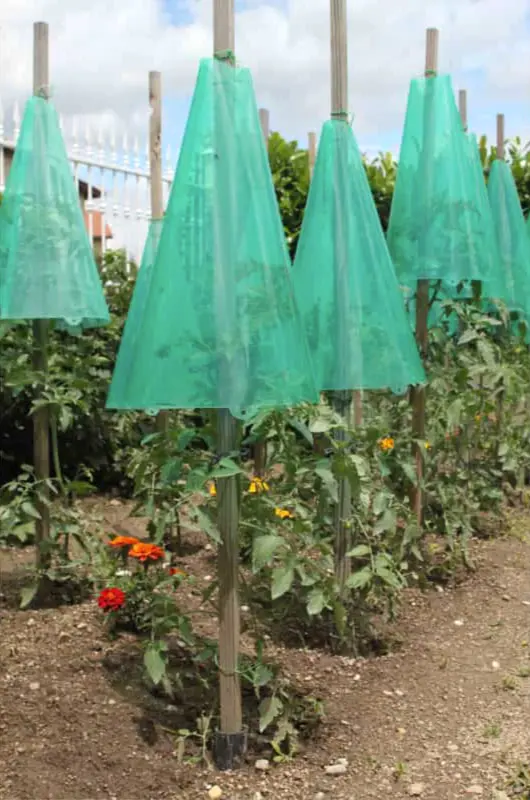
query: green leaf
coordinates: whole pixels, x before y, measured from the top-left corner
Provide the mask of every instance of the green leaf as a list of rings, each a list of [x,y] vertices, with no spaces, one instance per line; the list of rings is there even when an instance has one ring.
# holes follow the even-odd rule
[[[170,484],[176,482],[181,477],[182,471],[182,466],[183,462],[182,458],[173,458],[166,462],[163,467],[160,474],[161,480],[164,484]]]
[[[353,589],[359,589],[363,588],[368,585],[371,581],[373,576],[371,568],[367,566],[362,569],[358,571],[353,573],[348,579],[346,584],[348,588]]]
[[[154,685],[158,685],[164,676],[166,671],[166,661],[162,654],[161,650],[160,643],[149,644],[144,654],[144,665],[148,674]]]
[[[20,609],[24,609],[28,607],[36,596],[38,589],[38,583],[36,582],[29,586],[22,589],[21,594]]]
[[[327,419],[322,418],[318,418],[310,422],[309,429],[311,433],[315,434],[328,432],[331,428],[331,421]]]
[[[188,474],[186,485],[186,490],[190,492],[194,492],[202,490],[209,477],[206,471],[197,467],[196,469],[191,470]]]
[[[375,497],[373,503],[373,511],[376,516],[378,516],[384,511],[387,506],[388,502],[388,496],[386,492],[379,492]]]
[[[338,502],[338,485],[337,481],[329,467],[326,465],[317,466],[315,469],[315,474],[321,479],[324,486],[330,497],[333,502]]]
[[[289,421],[289,425],[295,430],[302,435],[305,440],[312,446],[314,442],[314,438],[309,427],[304,423],[296,419],[292,418]]]
[[[325,595],[321,589],[315,588],[310,592],[308,597],[307,608],[308,614],[312,616],[320,614],[326,605]]]
[[[366,545],[358,545],[347,553],[347,557],[354,558],[359,558],[369,556],[371,553],[371,548]]]
[[[24,501],[21,506],[23,512],[28,516],[34,519],[40,519],[41,515],[33,505],[27,501]]]
[[[402,583],[401,582],[397,575],[386,567],[378,566],[375,571],[376,575],[385,583],[390,586],[397,589],[401,588]]]
[[[198,507],[196,507],[195,510],[197,521],[202,531],[213,541],[218,545],[222,544],[222,538],[217,526],[209,516],[208,514]]]
[[[259,727],[260,733],[263,733],[266,729],[283,711],[283,704],[280,699],[275,696],[271,696],[262,700],[259,707]]]
[[[475,340],[479,338],[477,332],[472,329],[465,331],[458,341],[458,346],[463,345]]]
[[[272,534],[266,534],[258,537],[254,539],[252,549],[252,568],[255,573],[271,562],[274,555],[278,548],[282,545],[284,541],[282,537]]]
[[[501,443],[499,447],[498,454],[501,458],[507,455],[509,451],[509,447],[507,443],[505,442]]]
[[[377,520],[374,526],[374,533],[378,535],[384,532],[394,532],[396,528],[397,518],[396,513],[391,509],[387,509],[381,518]]]
[[[290,590],[294,580],[294,569],[288,566],[285,566],[274,569],[272,576],[272,581],[271,594],[272,600],[278,599]]]
[[[242,474],[243,470],[236,462],[229,458],[222,458],[219,462],[209,474],[209,478],[226,478],[237,475]]]

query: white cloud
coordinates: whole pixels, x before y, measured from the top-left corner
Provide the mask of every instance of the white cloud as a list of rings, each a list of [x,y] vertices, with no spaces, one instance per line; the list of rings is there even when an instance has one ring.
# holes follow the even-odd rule
[[[211,52],[211,0],[188,0],[193,22],[180,28],[172,25],[159,0],[74,0],[2,0],[0,40],[0,96],[7,104],[15,97],[21,98],[31,90],[32,21],[43,19],[51,26],[51,81],[60,109],[68,114],[115,115],[134,125],[145,118],[148,70],[161,69],[165,95],[190,97],[199,59]],[[349,67],[351,108],[355,113],[355,128],[360,140],[375,142],[381,134],[401,128],[409,80],[423,70],[425,29],[429,24],[441,28],[440,70],[453,72],[455,88],[463,86],[467,70],[486,70],[480,96],[469,95],[469,109],[481,119],[504,100],[521,105],[520,119],[506,122],[509,130],[523,123],[523,108],[527,109],[530,95],[528,47],[530,0],[505,0],[501,10],[497,0],[357,0],[349,4]],[[273,127],[289,135],[302,135],[305,130],[317,129],[329,111],[329,3],[325,0],[291,0],[286,3],[249,1],[236,19],[236,48],[239,58],[253,69],[259,104],[270,108]],[[522,136],[530,131],[528,122]]]

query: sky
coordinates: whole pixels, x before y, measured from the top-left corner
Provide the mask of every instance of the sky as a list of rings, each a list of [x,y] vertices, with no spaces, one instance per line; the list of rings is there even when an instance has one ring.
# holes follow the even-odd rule
[[[147,71],[161,70],[163,83],[163,139],[176,155],[181,140],[200,58],[210,55],[212,44],[212,0],[32,0],[0,0],[0,97],[7,117],[14,100],[22,102],[31,90],[32,48],[32,22],[42,20],[50,24],[51,85],[56,105],[69,124],[74,115],[81,127],[127,130],[144,142],[147,135]],[[469,0],[348,0],[349,102],[354,128],[361,150],[370,153],[388,149],[398,152],[410,79],[423,73],[426,27],[433,26],[440,29],[440,72],[451,72],[455,90],[468,89],[469,129],[493,136],[496,113],[506,113],[506,134],[530,140],[530,0]],[[330,95],[329,1],[325,0],[236,0],[236,50],[239,61],[252,69],[258,105],[270,110],[271,128],[306,145],[308,131],[317,131],[329,115]]]

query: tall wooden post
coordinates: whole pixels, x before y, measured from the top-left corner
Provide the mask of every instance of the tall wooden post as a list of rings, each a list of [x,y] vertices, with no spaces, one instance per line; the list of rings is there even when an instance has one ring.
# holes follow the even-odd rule
[[[467,98],[467,91],[464,89],[460,89],[458,95],[458,103],[459,111],[463,127],[466,132],[468,128],[468,121]]]
[[[36,505],[41,518],[36,521],[36,565],[38,571],[46,570],[50,563],[49,541],[50,529],[49,487],[47,483],[50,478],[50,413],[48,407],[42,407],[33,414],[34,438],[34,464],[36,480],[40,483],[39,489],[43,500]],[[49,96],[49,28],[47,23],[37,22],[34,27],[33,94],[47,100]],[[47,320],[34,320],[33,325],[33,337],[34,341],[33,360],[34,368],[45,376],[48,370],[48,354],[49,324]]]
[[[316,152],[317,148],[316,143],[316,132],[309,132],[308,137],[308,147],[309,169],[309,177],[311,181],[311,177],[312,179],[316,158]]]
[[[413,507],[419,526],[423,525],[423,489],[424,467],[422,445],[425,435],[425,411],[426,389],[422,386],[414,386],[411,392],[411,399],[413,411],[412,425],[414,439],[418,441],[414,445],[417,484],[412,495]],[[424,362],[427,354],[428,336],[429,286],[429,280],[421,279],[417,282],[416,305],[416,341],[421,356]],[[438,65],[438,54],[439,32],[436,28],[428,28],[426,38],[425,78],[429,79],[436,76]]]
[[[331,42],[331,117],[348,126],[347,39],[347,23],[346,0],[330,0]],[[351,547],[351,488],[348,478],[341,478],[339,482],[339,498],[334,511],[335,541],[335,575],[343,592],[350,573],[350,560],[347,554]],[[337,223],[335,234],[335,269],[337,280],[337,297],[339,308],[337,323],[339,334],[339,342],[344,342],[348,337],[349,314],[348,292],[343,284],[348,272],[347,232]],[[352,422],[352,403],[353,397],[351,391],[336,391],[333,397],[333,406],[349,428]],[[336,173],[333,177],[336,185],[346,179],[343,173],[341,153],[336,160]],[[338,441],[345,441],[347,434],[345,430],[337,430],[335,436]],[[347,356],[341,352],[337,356],[343,361]],[[335,211],[337,218],[342,211],[337,206]]]
[[[505,119],[504,114],[498,114],[496,118],[496,148],[497,152],[496,157],[500,160],[505,160]]]
[[[230,477],[218,480],[218,524],[222,542],[219,548],[218,560],[219,584],[219,667],[220,689],[220,729],[216,733],[214,745],[214,758],[219,769],[230,770],[237,766],[246,749],[246,736],[243,730],[241,689],[239,671],[240,615],[238,589],[238,577],[239,559],[238,534],[239,513],[238,502],[238,477]],[[233,64],[229,56],[234,53],[235,44],[234,25],[234,0],[214,0],[214,55]],[[234,451],[237,446],[237,424],[228,409],[220,409],[217,415],[218,454],[222,456]]]
[[[163,194],[162,161],[162,100],[161,73],[157,71],[149,71],[149,103],[151,111],[150,115],[149,136],[150,193],[151,207],[151,221],[162,220],[164,213]],[[169,416],[167,411],[159,411],[156,420],[157,431],[162,432],[167,430]]]

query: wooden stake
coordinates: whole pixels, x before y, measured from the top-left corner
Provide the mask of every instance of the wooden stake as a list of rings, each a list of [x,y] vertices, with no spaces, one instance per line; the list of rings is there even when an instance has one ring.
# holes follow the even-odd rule
[[[497,159],[501,160],[505,160],[505,119],[504,114],[498,114],[496,118],[496,139]]]
[[[50,566],[51,556],[49,548],[50,526],[49,489],[47,483],[50,478],[50,408],[42,407],[33,414],[34,439],[34,464],[36,480],[41,483],[40,490],[43,500],[36,505],[41,518],[36,521],[36,566],[38,571],[46,570]],[[39,22],[34,24],[33,94],[48,100],[49,94],[49,29],[47,23]],[[44,375],[48,373],[48,356],[49,322],[45,320],[34,320],[33,325],[33,337],[34,341],[33,360],[34,368]]]
[[[413,448],[415,457],[417,484],[412,494],[413,507],[419,526],[423,525],[423,487],[424,467],[422,447],[422,442],[425,437],[425,411],[426,391],[424,386],[414,386],[411,392],[411,400],[413,411],[412,426],[413,436],[418,441]],[[416,341],[421,356],[424,361],[427,355],[428,337],[429,281],[421,278],[417,283],[416,306]],[[434,28],[428,28],[426,38],[425,77],[428,79],[436,75],[438,64],[439,31]]]
[[[219,480],[217,485],[218,499],[218,522],[222,543],[219,547],[218,561],[219,583],[219,665],[220,687],[220,729],[216,733],[214,748],[215,761],[219,769],[230,770],[238,766],[246,748],[246,737],[243,730],[241,689],[239,671],[240,616],[238,589],[239,553],[238,540],[239,509],[238,504],[238,477],[230,477]],[[234,0],[214,0],[214,54],[227,55],[234,52]],[[237,423],[227,409],[220,409],[217,415],[218,454],[223,457],[237,448]]]
[[[316,133],[310,132],[308,135],[308,147],[309,169],[309,174],[310,180],[312,179],[316,158],[316,152],[317,148],[316,139]]]
[[[342,121],[345,125],[349,124],[348,118],[347,49],[347,21],[346,0],[330,0],[331,40],[331,113],[333,119]],[[350,574],[351,561],[347,554],[351,548],[351,488],[348,478],[341,478],[338,486],[339,498],[334,510],[335,544],[335,575],[343,593]],[[339,341],[344,341],[349,323],[348,293],[343,285],[337,285],[337,293],[340,306],[337,322],[339,333]],[[334,392],[333,406],[349,428],[352,423],[352,391]],[[338,224],[335,235],[336,273],[347,276],[348,264],[344,238],[347,234]],[[340,153],[337,162],[337,173],[334,177],[336,184],[343,180]],[[336,440],[344,442],[346,438],[346,430],[340,430],[335,433]],[[345,359],[345,355],[341,352],[338,358]],[[336,215],[340,215],[340,208],[336,208]]]
[[[254,472],[256,476],[263,477],[266,468],[267,458],[267,445],[266,440],[259,440],[254,445]],[[259,111],[260,122],[265,143],[268,149],[269,138],[270,134],[270,119],[269,110],[261,108]]]
[[[162,100],[161,73],[157,71],[149,71],[149,104],[151,109],[149,131],[150,194],[151,202],[151,221],[162,220],[164,213],[162,167],[162,145],[161,141],[162,131]],[[168,411],[161,411],[157,414],[156,427],[159,432],[167,431],[169,416]]]
[[[458,103],[459,111],[463,127],[466,133],[468,128],[468,122],[467,99],[467,93],[465,89],[461,89],[463,90],[459,90],[458,99]]]

